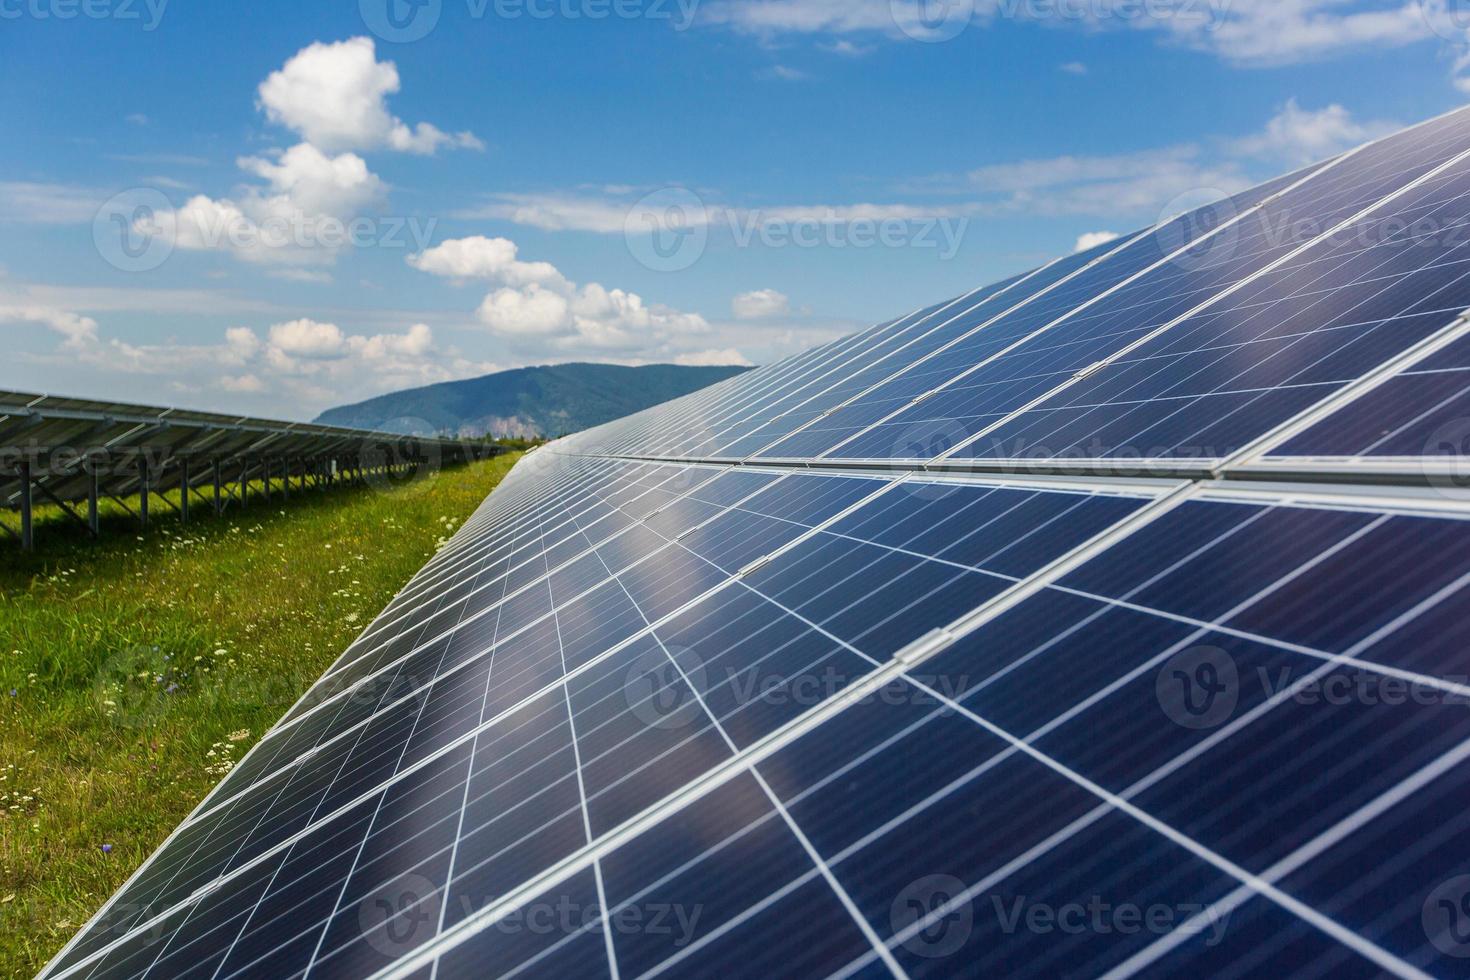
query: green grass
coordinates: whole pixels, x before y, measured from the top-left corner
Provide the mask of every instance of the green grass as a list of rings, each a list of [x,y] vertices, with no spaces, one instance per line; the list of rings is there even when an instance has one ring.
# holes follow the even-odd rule
[[[508,456],[434,474],[392,489],[347,489],[294,493],[290,504],[256,502],[216,518],[200,505],[191,524],[182,527],[165,506],[153,507],[155,521],[146,534],[120,512],[107,513],[103,538],[94,542],[55,513],[41,516],[36,554],[24,555],[10,540],[0,541],[0,923],[0,976],[31,975],[40,969],[320,674],[486,496],[518,457]]]

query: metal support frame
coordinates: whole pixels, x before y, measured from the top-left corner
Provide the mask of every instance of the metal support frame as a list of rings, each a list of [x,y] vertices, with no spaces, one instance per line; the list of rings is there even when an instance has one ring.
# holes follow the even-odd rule
[[[138,465],[140,482],[139,491],[139,509],[138,516],[142,526],[146,528],[149,522],[149,472],[146,458],[140,458]]]
[[[23,549],[27,551],[34,551],[34,545],[32,482],[31,463],[24,461],[20,463],[21,497],[21,532],[20,536]]]
[[[180,478],[180,504],[179,511],[181,523],[187,525],[189,521],[190,511],[190,502],[189,498],[191,490],[189,459],[183,456],[180,460],[181,473]]]
[[[212,462],[212,474],[213,508],[216,516],[222,515],[224,508],[222,497],[222,488],[219,461],[216,457]]]
[[[88,465],[89,480],[88,485],[88,526],[94,538],[100,536],[99,492],[99,478],[94,465]]]

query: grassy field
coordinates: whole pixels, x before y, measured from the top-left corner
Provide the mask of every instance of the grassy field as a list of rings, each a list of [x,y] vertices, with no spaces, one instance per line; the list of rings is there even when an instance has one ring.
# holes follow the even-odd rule
[[[319,675],[485,497],[518,457],[507,456],[427,476],[399,487],[306,492],[290,500],[198,517],[186,527],[160,514],[146,534],[121,513],[108,514],[106,531],[98,543],[56,518],[38,527],[38,552],[25,556],[12,542],[0,541],[0,801],[0,977],[34,975]]]

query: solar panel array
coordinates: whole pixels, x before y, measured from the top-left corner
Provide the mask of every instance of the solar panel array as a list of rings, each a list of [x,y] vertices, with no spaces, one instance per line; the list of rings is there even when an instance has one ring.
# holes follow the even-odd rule
[[[829,975],[1420,975],[1465,972],[1470,954],[1470,711],[1470,498],[1456,482],[1469,424],[1470,111],[1459,111],[1160,225],[535,451],[49,967],[48,977]]]
[[[0,390],[0,506],[18,508],[26,480],[38,487],[49,501],[86,501],[95,484],[100,493],[123,497],[135,493],[145,481],[151,489],[177,489],[182,479],[181,464],[189,460],[199,464],[188,478],[190,487],[208,486],[216,473],[226,483],[271,475],[275,481],[312,472],[302,461],[333,461],[373,469],[419,461],[445,466],[497,454],[504,450],[475,441],[283,421]],[[277,461],[273,475],[260,461]],[[22,475],[19,466],[29,462],[31,471]]]

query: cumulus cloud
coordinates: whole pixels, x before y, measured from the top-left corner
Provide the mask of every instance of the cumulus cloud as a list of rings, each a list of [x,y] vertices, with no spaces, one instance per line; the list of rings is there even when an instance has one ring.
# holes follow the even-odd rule
[[[346,342],[345,334],[336,324],[322,323],[303,318],[270,326],[269,340],[272,347],[288,357],[319,358],[333,358],[342,355]]]
[[[266,156],[241,158],[239,167],[265,181],[265,186],[245,186],[235,198],[216,199],[197,194],[171,214],[157,214],[143,221],[159,223],[181,249],[230,251],[246,261],[261,263],[330,263],[348,243],[348,223],[386,197],[386,187],[361,158],[348,152],[331,158],[311,144],[304,143]]]
[[[546,262],[523,262],[518,259],[518,246],[508,239],[473,236],[449,241],[409,257],[408,262],[413,268],[439,276],[460,279],[487,279],[514,286],[543,285],[562,287],[566,281],[554,266]]]
[[[305,140],[329,152],[383,149],[430,155],[442,147],[482,148],[482,144],[471,132],[449,134],[426,122],[411,126],[394,116],[387,107],[387,97],[399,93],[401,84],[396,64],[377,60],[373,41],[365,36],[334,43],[315,43],[300,51],[258,86],[259,103],[270,120],[296,132]]]
[[[14,355],[25,361],[89,368],[112,374],[151,378],[150,386],[190,392],[224,391],[241,395],[268,395],[271,413],[280,414],[285,403],[307,413],[342,401],[344,390],[363,396],[481,374],[498,369],[498,365],[466,358],[453,348],[441,348],[428,324],[414,323],[401,332],[353,333],[331,322],[302,318],[274,322],[262,330],[240,325],[227,328],[216,340],[190,344],[175,343],[137,344],[105,335],[97,321],[70,308],[28,301],[23,293],[0,283],[0,327],[42,328],[60,338],[54,349],[42,351],[14,337],[10,347],[24,352]]]
[[[1401,128],[1400,124],[1388,121],[1357,121],[1343,105],[1335,103],[1316,111],[1303,109],[1296,99],[1292,97],[1268,123],[1263,132],[1236,142],[1234,147],[1237,153],[1298,165],[1324,160],[1367,141],[1393,132]]]
[[[65,348],[76,350],[83,349],[97,340],[98,324],[94,319],[54,307],[39,305],[8,305],[0,302],[0,324],[36,324],[47,328],[63,337]]]
[[[358,152],[384,149],[429,155],[444,146],[478,147],[481,143],[469,132],[451,136],[424,122],[411,127],[389,112],[386,99],[402,88],[395,64],[377,60],[373,41],[363,37],[341,42],[313,44],[297,53],[258,87],[259,106],[270,119],[302,137],[297,145],[237,159],[238,168],[255,180],[228,197],[195,195],[171,216],[160,218],[180,249],[227,251],[248,262],[293,265],[330,264],[352,241],[352,222],[385,202],[388,188]],[[297,273],[297,281],[322,281],[323,276]]]
[[[762,289],[739,294],[732,301],[732,312],[736,319],[743,320],[758,319],[790,313],[790,300],[786,295],[773,289]]]
[[[625,355],[668,355],[687,351],[690,339],[708,333],[709,325],[702,316],[648,303],[637,293],[593,283],[579,285],[569,280],[549,263],[520,261],[516,244],[504,238],[490,239],[479,236],[448,241],[407,258],[409,266],[443,278],[488,280],[497,284],[483,299],[475,315],[492,334],[509,341],[567,350],[595,350]]]
[[[565,296],[534,284],[524,288],[505,287],[494,291],[487,295],[477,311],[477,316],[492,332],[505,337],[549,337],[566,331],[570,323],[570,304]]]
[[[1107,230],[1085,233],[1079,236],[1075,245],[1074,252],[1084,252],[1116,240],[1121,236],[1117,233]]]

